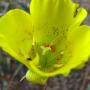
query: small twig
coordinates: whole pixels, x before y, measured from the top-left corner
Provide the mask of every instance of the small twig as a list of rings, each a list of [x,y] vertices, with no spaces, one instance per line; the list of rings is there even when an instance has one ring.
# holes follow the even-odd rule
[[[40,85],[41,89],[38,90],[47,90],[48,85],[50,82],[50,78],[49,78],[46,83],[45,85]]]
[[[24,65],[20,64],[15,71],[11,79],[12,81],[18,73],[19,73],[23,66]]]
[[[85,90],[86,85],[87,83],[87,79],[89,75],[90,71],[90,65],[88,65],[86,69],[86,71],[82,84],[80,88],[80,90]]]
[[[81,7],[82,3],[82,0],[80,0],[79,4]]]
[[[10,83],[9,81],[8,89],[11,84],[16,75],[17,75],[22,68],[23,66],[21,63],[15,71],[11,78]]]
[[[47,82],[43,88],[43,90],[47,90],[48,83],[47,85]]]

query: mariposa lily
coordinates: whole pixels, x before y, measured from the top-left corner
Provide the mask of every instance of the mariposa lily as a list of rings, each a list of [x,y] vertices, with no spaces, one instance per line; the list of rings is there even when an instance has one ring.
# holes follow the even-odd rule
[[[45,84],[48,78],[59,74],[68,75],[71,69],[76,68],[80,68],[87,60],[90,54],[90,27],[85,25],[81,25],[81,24],[87,15],[87,13],[85,9],[81,7],[81,9],[78,4],[74,3],[70,0],[32,0],[30,6],[30,14],[24,11],[19,9],[15,9],[11,10],[5,14],[5,15],[0,18],[0,45],[4,51],[5,51],[15,58],[20,62],[25,65],[28,69],[26,76],[27,80],[34,82],[34,83]],[[27,60],[30,59],[32,60]]]

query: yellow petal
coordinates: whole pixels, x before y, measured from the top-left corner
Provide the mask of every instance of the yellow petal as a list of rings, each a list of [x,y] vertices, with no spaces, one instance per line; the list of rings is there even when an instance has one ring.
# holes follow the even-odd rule
[[[12,10],[11,10],[5,14],[5,15],[0,18],[0,45],[2,48],[3,49],[12,56],[19,60],[20,62],[25,63],[25,59],[28,58],[29,54],[32,44],[32,23],[30,15],[22,10],[16,9]]]
[[[81,8],[79,8],[79,6],[75,3],[72,2],[72,0],[32,0],[30,6],[30,10],[33,22],[34,32],[34,38],[35,42],[38,42],[42,44],[43,42],[43,44],[47,44],[51,42],[54,38],[58,36],[58,34],[59,34],[66,31],[70,25],[80,25],[81,23],[85,18],[87,14],[85,9]]]
[[[77,68],[80,64],[80,66],[84,64],[88,59],[90,55],[90,27],[88,26],[82,25],[84,26],[76,27],[71,28],[70,32],[68,32],[68,42],[69,40],[68,47],[66,49],[68,52],[70,50],[70,52],[65,54],[67,55],[65,56],[70,56],[68,58],[64,57],[63,59],[67,59],[67,62],[63,70],[69,70],[69,71],[74,68]],[[68,49],[69,46],[69,50]]]

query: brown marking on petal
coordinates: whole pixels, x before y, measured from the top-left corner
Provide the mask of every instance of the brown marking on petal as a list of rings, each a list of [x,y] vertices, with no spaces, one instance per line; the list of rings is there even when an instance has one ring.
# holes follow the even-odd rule
[[[44,47],[49,47],[53,53],[54,51],[55,53],[55,47],[52,45],[47,45]]]
[[[29,61],[33,60],[31,58],[27,58],[28,62]]]

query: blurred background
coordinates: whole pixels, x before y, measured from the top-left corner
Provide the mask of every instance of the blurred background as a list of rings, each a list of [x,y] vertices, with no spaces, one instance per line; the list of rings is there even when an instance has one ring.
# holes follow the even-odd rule
[[[68,77],[64,77],[63,75],[56,76],[49,79],[46,86],[42,86],[33,84],[24,79],[24,80],[20,82],[20,79],[24,76],[26,71],[27,71],[26,67],[23,66],[23,65],[16,61],[6,53],[1,50],[3,49],[0,49],[0,90],[90,90],[90,58],[88,61],[82,69],[78,70],[72,70]],[[0,0],[0,16],[1,16],[7,12],[9,10],[15,8],[20,8],[28,12],[29,12],[29,4],[30,0]],[[73,0],[74,2],[78,2],[81,6],[86,8],[88,12],[88,15],[85,21],[84,20],[84,24],[90,25],[90,0]]]

